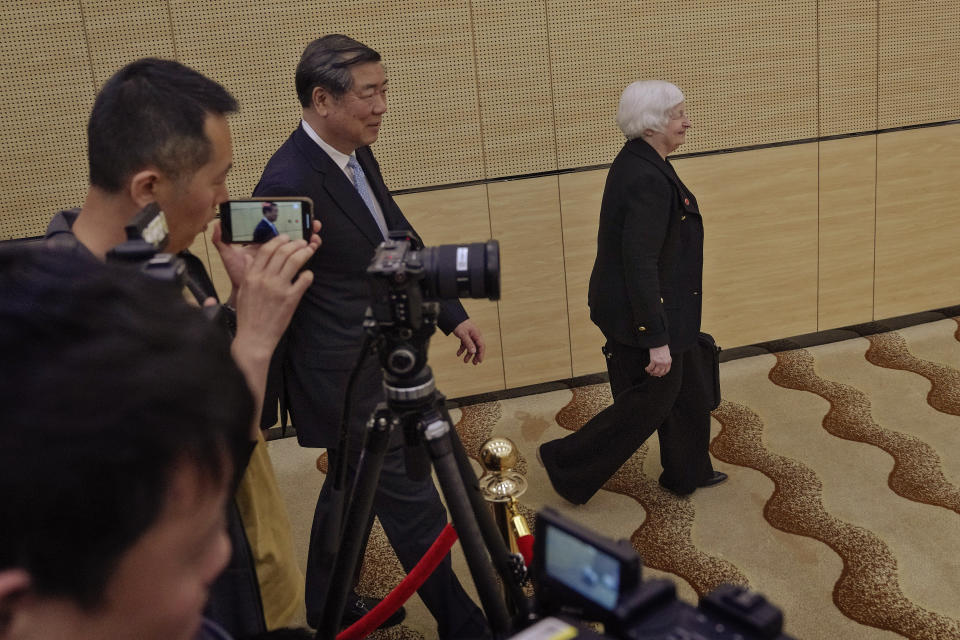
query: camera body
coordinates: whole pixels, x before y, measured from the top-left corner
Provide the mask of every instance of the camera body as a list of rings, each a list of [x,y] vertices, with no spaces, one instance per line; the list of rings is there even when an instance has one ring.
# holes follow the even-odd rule
[[[494,240],[484,243],[424,247],[418,236],[411,232],[396,231],[390,233],[390,238],[379,245],[367,269],[371,284],[371,304],[368,314],[368,329],[377,328],[384,343],[378,346],[382,366],[387,375],[402,379],[415,377],[426,365],[429,338],[435,330],[441,301],[463,297],[499,299],[499,244]]]
[[[702,598],[696,607],[677,599],[675,585],[667,579],[641,580],[641,560],[627,541],[615,542],[588,530],[548,508],[538,513],[532,572],[536,596],[536,606],[539,616],[557,616],[571,620],[601,621],[608,637],[636,640],[666,640],[672,638],[700,638],[714,640],[791,640],[782,632],[783,614],[762,596],[737,585],[725,584]]]

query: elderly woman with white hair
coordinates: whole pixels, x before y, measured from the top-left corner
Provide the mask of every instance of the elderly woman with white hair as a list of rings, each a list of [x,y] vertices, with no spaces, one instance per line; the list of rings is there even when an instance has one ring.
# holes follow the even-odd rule
[[[698,344],[702,302],[703,226],[696,199],[679,178],[666,157],[683,143],[691,123],[685,111],[684,95],[675,85],[661,81],[639,81],[627,86],[621,97],[616,121],[627,140],[611,166],[606,181],[599,218],[598,249],[589,287],[590,318],[602,331],[607,343],[603,346],[614,403],[569,436],[542,444],[537,453],[557,493],[574,504],[585,504],[654,432],[658,430],[663,470],[658,482],[680,496],[722,482],[728,476],[713,469],[709,455],[710,410],[715,404],[711,371]]]

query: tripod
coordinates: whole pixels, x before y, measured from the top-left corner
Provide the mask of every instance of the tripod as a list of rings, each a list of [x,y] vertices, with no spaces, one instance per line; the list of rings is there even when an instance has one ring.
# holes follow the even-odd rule
[[[529,605],[519,585],[517,562],[509,553],[478,487],[477,479],[444,405],[444,397],[436,391],[432,370],[425,364],[416,374],[400,376],[391,373],[392,366],[384,366],[386,401],[377,407],[367,424],[367,437],[360,457],[344,526],[340,531],[366,531],[384,457],[392,431],[402,428],[407,442],[422,459],[427,453],[433,466],[463,548],[469,568],[494,637],[505,637],[512,629],[510,617],[493,568],[500,576],[513,610],[525,620],[529,613]],[[363,536],[341,536],[342,543],[336,554],[330,586],[316,638],[335,638],[364,542]],[[380,353],[385,365],[398,362],[396,355],[401,349],[394,349],[388,354]],[[373,331],[374,322],[367,322],[368,331]]]

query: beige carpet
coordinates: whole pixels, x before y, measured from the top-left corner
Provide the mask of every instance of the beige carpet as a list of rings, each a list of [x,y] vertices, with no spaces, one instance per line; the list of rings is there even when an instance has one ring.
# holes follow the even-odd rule
[[[680,597],[689,602],[725,581],[748,585],[785,611],[786,633],[805,639],[960,639],[960,320],[949,319],[864,338],[734,360],[720,366],[724,401],[714,413],[712,451],[716,468],[730,474],[728,482],[681,499],[661,489],[655,480],[660,472],[657,440],[652,437],[586,506],[574,507],[555,495],[533,455],[537,444],[575,430],[610,401],[608,385],[596,385],[465,407],[452,413],[467,450],[474,453],[491,434],[512,438],[524,456],[518,468],[531,483],[521,502],[532,512],[547,504],[609,537],[630,539],[645,561],[645,577],[668,577],[677,584]],[[270,442],[270,450],[293,522],[296,545],[304,554],[315,497],[322,478],[315,468],[316,451],[299,449],[292,438]],[[364,568],[363,591],[383,595],[403,575],[381,533],[375,536]],[[408,622],[377,637],[435,638],[432,619],[419,602],[410,602]],[[454,558],[466,584],[469,580],[459,552]]]

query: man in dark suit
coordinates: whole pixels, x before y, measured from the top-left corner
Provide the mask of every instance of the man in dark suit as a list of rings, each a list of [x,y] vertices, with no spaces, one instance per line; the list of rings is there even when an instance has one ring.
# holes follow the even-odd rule
[[[275,224],[279,213],[276,203],[270,202],[264,202],[262,206],[262,211],[263,217],[254,229],[253,238],[253,243],[263,243],[268,241],[279,234]]]
[[[377,247],[391,230],[413,229],[390,195],[369,145],[376,141],[386,105],[387,80],[379,53],[344,35],[328,35],[307,45],[296,70],[296,88],[303,110],[302,122],[268,162],[254,196],[309,196],[323,225],[323,245],[309,265],[321,278],[315,278],[294,316],[283,353],[279,355],[286,398],[301,447],[326,447],[332,458],[336,450],[348,375],[358,358],[363,340],[362,321],[371,296],[365,271]],[[396,432],[390,442],[374,501],[374,510],[406,572],[411,570],[446,524],[446,514],[431,478],[416,481],[406,476],[402,433]],[[489,634],[482,613],[461,587],[447,557],[418,592],[437,621],[440,638],[482,637]],[[329,510],[331,477],[329,473],[317,503],[311,538],[306,580],[307,620],[315,627],[321,614],[331,573],[318,550]],[[369,358],[358,375],[351,400],[348,453],[351,473],[355,467],[365,423],[377,403],[383,399],[382,374],[377,358]],[[477,365],[483,359],[484,343],[480,333],[457,300],[442,304],[438,325],[461,339],[460,355]],[[357,596],[348,605],[345,622],[359,616],[373,603]]]

